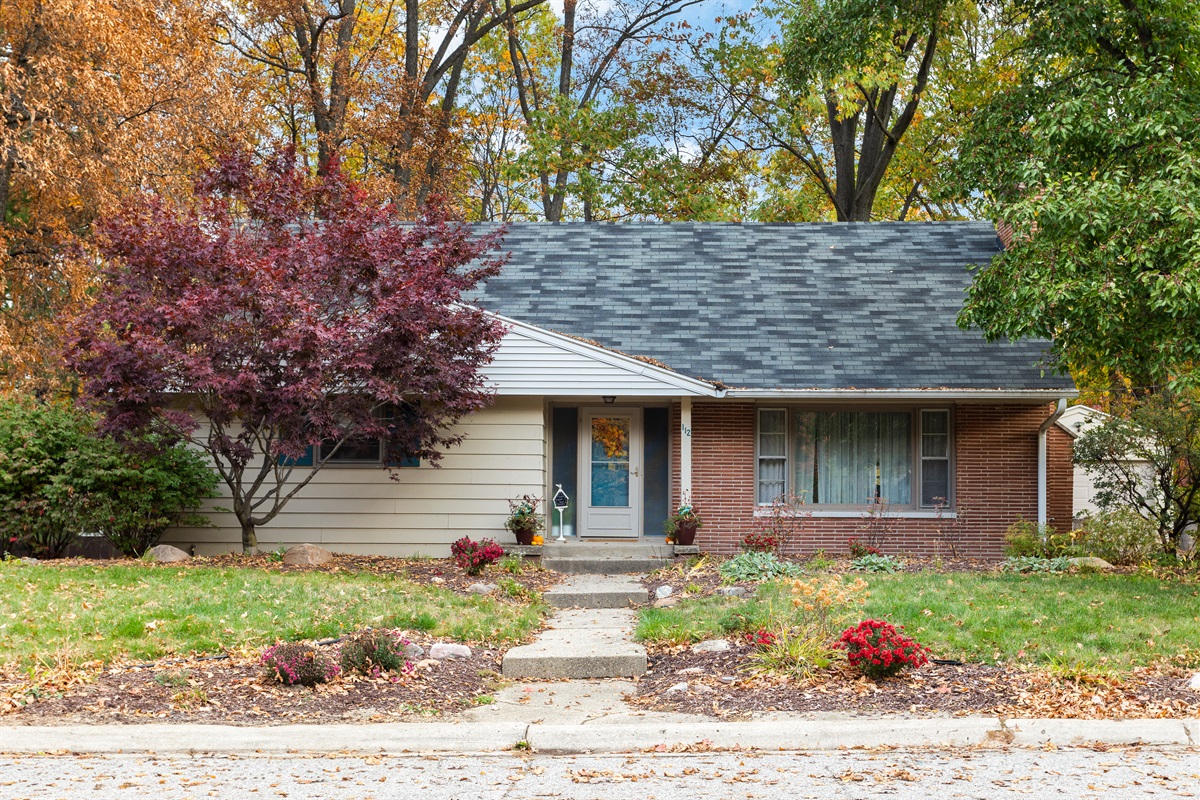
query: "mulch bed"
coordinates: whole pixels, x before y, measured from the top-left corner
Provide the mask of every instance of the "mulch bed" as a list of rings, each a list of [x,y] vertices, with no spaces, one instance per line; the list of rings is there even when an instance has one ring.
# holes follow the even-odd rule
[[[441,585],[453,591],[465,594],[469,586],[478,583],[496,583],[500,577],[509,577],[529,589],[541,593],[557,585],[566,577],[559,573],[533,568],[528,563],[520,575],[512,575],[502,571],[496,566],[489,567],[482,576],[468,576],[449,559],[412,559],[375,556],[336,554],[331,561],[319,566],[296,566],[283,564],[275,554],[246,555],[238,553],[229,553],[216,556],[194,558],[177,564],[158,565],[164,567],[176,567],[180,566],[257,569],[282,573],[312,571],[331,573],[365,573],[403,577],[419,584]],[[91,563],[104,565],[118,562],[96,561]]]
[[[103,671],[92,682],[75,684],[56,697],[40,698],[3,717],[5,724],[99,724],[160,722],[265,725],[322,722],[362,723],[406,720],[469,708],[493,690],[499,678],[501,650],[472,649],[471,658],[419,661],[409,676],[384,675],[375,678],[353,675],[317,687],[283,686],[268,678],[258,660],[246,658],[165,660],[152,664],[114,666]],[[405,638],[427,649],[437,640],[406,633]]]
[[[1187,676],[1139,669],[1123,682],[1077,681],[1055,678],[1047,674],[979,664],[930,664],[895,678],[876,682],[862,676],[847,665],[823,671],[810,683],[794,683],[754,677],[745,670],[754,646],[731,639],[727,652],[693,653],[689,647],[652,650],[649,673],[638,681],[638,696],[631,702],[647,709],[685,712],[734,719],[756,712],[782,711],[866,714],[945,715],[998,715],[1008,717],[1112,718],[1139,717],[1200,717],[1200,693],[1187,689]]]

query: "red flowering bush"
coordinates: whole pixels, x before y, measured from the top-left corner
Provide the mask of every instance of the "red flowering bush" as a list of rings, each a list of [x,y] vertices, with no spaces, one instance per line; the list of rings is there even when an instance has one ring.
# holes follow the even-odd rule
[[[858,538],[852,538],[848,540],[849,549],[851,558],[855,559],[870,555],[882,555],[879,548],[862,543]]]
[[[500,560],[504,556],[503,548],[492,539],[484,539],[476,542],[468,537],[463,537],[452,544],[451,548],[453,557],[457,565],[469,575],[480,575],[487,566]]]
[[[871,678],[882,678],[896,676],[906,667],[916,668],[928,663],[928,649],[902,633],[887,621],[868,619],[842,633],[837,646],[847,651],[849,663]]]
[[[776,634],[765,629],[758,630],[749,632],[745,634],[745,638],[751,645],[763,647],[769,647],[775,644],[778,638]]]
[[[771,552],[775,552],[781,544],[781,537],[776,533],[769,530],[758,530],[749,533],[744,536],[740,545],[741,549],[745,551]]]
[[[266,669],[268,677],[286,685],[304,685],[309,686],[327,682],[338,676],[340,671],[339,667],[330,656],[306,644],[300,643],[282,643],[267,649],[262,655],[261,662]]]

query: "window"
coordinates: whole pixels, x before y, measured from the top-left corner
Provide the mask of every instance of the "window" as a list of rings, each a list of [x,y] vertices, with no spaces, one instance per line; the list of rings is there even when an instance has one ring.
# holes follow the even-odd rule
[[[767,504],[787,494],[787,411],[780,409],[760,409],[758,416],[759,423],[758,444],[758,504]]]
[[[295,466],[314,466],[314,454],[317,459],[326,458],[329,465],[382,465],[386,456],[384,439],[377,438],[357,436],[348,438],[335,450],[336,440],[324,440],[318,447],[308,446],[300,459],[280,459],[281,464]],[[418,457],[404,456],[387,465],[393,467],[417,467],[421,464]],[[389,419],[389,409],[386,408],[376,412],[377,419]],[[402,409],[399,414],[408,413]]]
[[[939,505],[948,505],[950,497],[950,475],[949,412],[945,410],[923,410],[920,415],[921,421],[921,507],[933,507]]]
[[[795,409],[760,409],[758,413],[757,450],[757,502],[763,505],[792,491],[812,505],[859,507],[876,500],[900,507],[932,507],[951,498],[951,434],[949,410],[944,409],[892,411],[811,411]]]

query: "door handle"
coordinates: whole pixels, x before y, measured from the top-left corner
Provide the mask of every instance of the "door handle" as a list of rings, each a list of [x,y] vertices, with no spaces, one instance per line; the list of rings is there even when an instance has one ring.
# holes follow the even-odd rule
[[[640,471],[637,467],[632,470],[632,476],[635,477],[640,477]]]

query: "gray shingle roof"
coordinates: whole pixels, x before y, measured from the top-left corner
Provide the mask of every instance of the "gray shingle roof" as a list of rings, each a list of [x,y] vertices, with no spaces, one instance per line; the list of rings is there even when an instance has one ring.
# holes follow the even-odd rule
[[[1000,247],[993,227],[985,222],[852,224],[624,223],[511,223],[502,246],[512,255],[502,272],[471,298],[481,306],[520,321],[594,341],[627,354],[654,358],[682,374],[721,382],[730,387],[773,389],[1071,389],[1072,381],[1039,368],[1047,342],[986,343],[977,331],[961,331],[954,322],[971,279],[967,265],[986,265]]]

